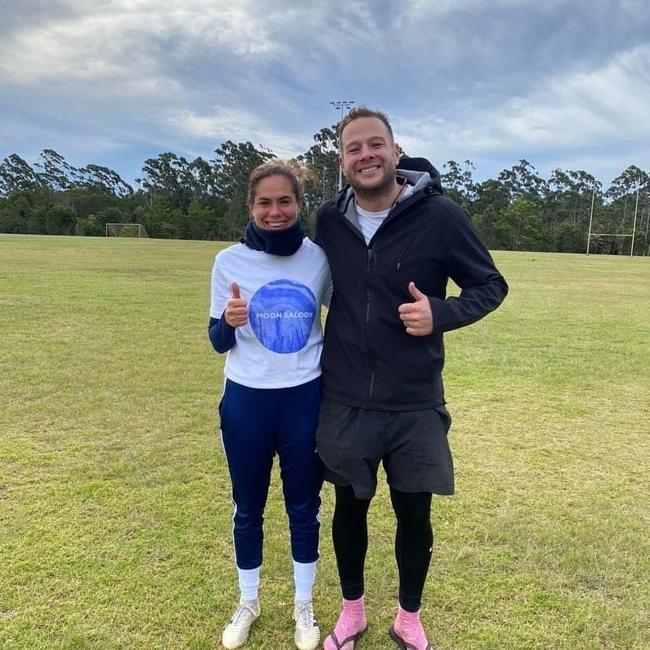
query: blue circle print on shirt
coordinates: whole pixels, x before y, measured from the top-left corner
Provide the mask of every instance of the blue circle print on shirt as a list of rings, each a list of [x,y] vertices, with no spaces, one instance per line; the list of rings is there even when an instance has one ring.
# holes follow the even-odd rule
[[[264,347],[276,353],[285,354],[297,352],[306,346],[316,314],[316,301],[313,293],[307,286],[290,280],[283,279],[270,282],[260,288],[253,296],[249,304],[249,319],[254,333]]]

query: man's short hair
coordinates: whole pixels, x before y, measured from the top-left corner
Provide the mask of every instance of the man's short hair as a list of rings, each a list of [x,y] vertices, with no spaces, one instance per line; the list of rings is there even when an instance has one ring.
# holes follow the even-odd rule
[[[339,123],[338,132],[338,137],[340,142],[342,142],[342,134],[345,127],[354,120],[360,118],[367,118],[367,117],[379,119],[387,128],[391,139],[394,141],[393,131],[388,118],[383,112],[371,109],[363,105],[352,108]]]

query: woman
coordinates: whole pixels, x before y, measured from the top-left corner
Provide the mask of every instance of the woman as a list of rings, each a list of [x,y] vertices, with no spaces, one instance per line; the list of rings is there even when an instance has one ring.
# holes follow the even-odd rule
[[[244,241],[218,253],[212,273],[209,337],[216,351],[227,354],[224,372],[226,380],[220,411],[222,438],[231,478],[234,504],[234,542],[240,592],[240,603],[223,633],[222,642],[225,648],[237,648],[246,641],[251,624],[260,616],[258,593],[262,560],[262,523],[274,454],[279,456],[285,504],[289,518],[295,589],[294,613],[296,646],[302,650],[311,650],[319,645],[320,632],[312,610],[312,592],[318,555],[319,513],[322,470],[315,449],[315,435],[320,400],[321,306],[331,295],[331,279],[324,252],[303,235],[298,219],[303,187],[290,165],[273,160],[257,167],[249,177],[248,206],[251,215]]]

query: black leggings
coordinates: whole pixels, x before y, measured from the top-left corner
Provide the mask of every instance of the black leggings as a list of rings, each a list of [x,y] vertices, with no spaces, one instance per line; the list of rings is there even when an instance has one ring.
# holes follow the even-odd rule
[[[391,488],[390,495],[397,522],[395,553],[399,574],[399,602],[403,609],[413,612],[418,611],[430,561],[433,542],[433,535],[430,520],[431,494],[423,492],[415,493],[399,492]],[[352,488],[335,486],[336,502],[332,528],[333,543],[336,556],[343,597],[349,600],[359,599],[364,593],[364,565],[368,543],[367,516],[370,500],[357,500]]]

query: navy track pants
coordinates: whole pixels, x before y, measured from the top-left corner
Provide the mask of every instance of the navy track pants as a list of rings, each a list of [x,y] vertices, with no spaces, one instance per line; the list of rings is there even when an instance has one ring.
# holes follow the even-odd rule
[[[267,498],[274,455],[278,454],[279,458],[285,505],[289,520],[292,556],[295,561],[302,563],[315,562],[318,556],[320,492],[322,484],[322,468],[316,449],[315,438],[321,395],[320,378],[296,387],[274,389],[254,389],[227,380],[222,400],[219,407],[222,437],[232,483],[232,494],[235,505],[234,524],[234,541],[237,567],[241,569],[253,569],[262,565],[263,515]]]

